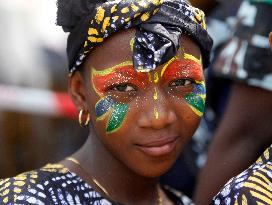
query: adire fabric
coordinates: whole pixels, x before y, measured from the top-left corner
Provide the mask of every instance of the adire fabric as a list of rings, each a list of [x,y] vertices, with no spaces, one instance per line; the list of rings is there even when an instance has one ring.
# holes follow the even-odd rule
[[[85,58],[92,49],[103,42],[106,38],[122,29],[135,28],[136,32],[134,42],[133,57],[134,69],[146,72],[154,69],[159,65],[164,63],[174,56],[179,48],[181,36],[184,33],[190,36],[199,46],[202,54],[204,68],[209,65],[210,52],[212,47],[212,40],[206,31],[205,16],[202,11],[192,6],[185,0],[123,0],[105,1],[83,0],[58,0],[58,11],[57,24],[63,27],[64,31],[70,32],[67,43],[67,52],[69,63],[69,70],[71,73],[79,68]]]
[[[60,205],[73,205],[77,204],[84,205],[122,205],[119,203],[114,202],[109,199],[104,197],[79,176],[69,170],[61,164],[47,164],[47,165],[37,170],[26,172],[11,178],[0,179],[0,204],[3,205],[51,205],[55,204]],[[185,205],[193,205],[190,199],[181,193],[168,187],[162,187],[167,195],[170,196],[174,204]]]

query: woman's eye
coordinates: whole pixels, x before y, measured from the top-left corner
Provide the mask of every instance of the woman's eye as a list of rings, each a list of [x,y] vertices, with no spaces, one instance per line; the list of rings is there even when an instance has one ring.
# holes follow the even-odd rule
[[[136,91],[136,90],[132,85],[126,84],[119,84],[121,85],[117,85],[112,88],[112,90],[122,92]]]
[[[186,79],[180,79],[173,81],[170,83],[170,87],[175,86],[184,86],[191,85],[193,83],[192,80]]]

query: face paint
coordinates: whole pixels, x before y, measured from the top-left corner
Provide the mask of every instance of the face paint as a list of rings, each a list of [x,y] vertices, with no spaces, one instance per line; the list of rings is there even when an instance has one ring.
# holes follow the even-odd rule
[[[128,105],[126,104],[116,104],[113,108],[113,110],[109,118],[107,125],[106,132],[108,133],[112,133],[118,130],[121,126],[124,120],[128,110]]]
[[[123,83],[130,83],[144,90],[148,81],[148,76],[145,74],[136,72],[132,66],[132,62],[125,62],[111,68],[105,69],[101,71],[97,71],[96,69],[92,68],[92,79],[93,87],[96,92],[101,98],[95,105],[95,110],[98,121],[104,120],[107,115],[109,117],[107,122],[106,133],[112,133],[118,130],[122,125],[125,119],[128,109],[128,104],[116,102],[111,95],[106,94],[111,87],[115,85],[119,85]]]
[[[154,79],[153,81],[156,85],[159,81],[160,79],[158,72],[155,72],[153,78]],[[158,100],[158,94],[157,89],[155,86],[154,91],[153,97],[154,101]],[[155,107],[154,110],[154,115],[155,119],[159,119],[159,113],[157,107]],[[150,79],[151,83],[152,83],[152,79]]]
[[[174,60],[165,70],[162,79],[165,81],[171,81],[174,79],[193,79],[197,81],[201,81],[202,79],[202,70],[201,66],[197,63],[191,60],[181,61],[183,60]]]
[[[154,93],[153,98],[154,100],[158,100],[158,93],[156,88],[154,88]]]
[[[154,93],[153,98],[155,101],[158,100],[158,94],[156,86],[154,89]],[[157,107],[154,108],[154,113],[155,119],[159,119],[159,115]]]
[[[197,81],[193,88],[193,92],[185,96],[185,99],[190,106],[193,111],[199,116],[203,116],[205,107],[206,92],[205,83],[204,81],[199,82]]]
[[[135,38],[132,38],[130,41],[130,48],[132,52],[133,50],[134,45],[135,41]]]
[[[99,100],[95,106],[96,115],[97,117],[97,121],[99,121],[104,120],[107,114],[109,114],[110,115],[108,120],[107,125],[106,131],[107,133],[111,133],[117,131],[121,126],[125,118],[125,116],[128,110],[128,105],[124,103],[117,103],[113,100],[111,96],[108,96]]]
[[[132,62],[128,61],[107,69],[101,71],[97,71],[97,70],[93,68],[92,71],[92,80],[95,90],[98,95],[102,96],[107,92],[108,88],[112,87],[114,85],[129,83],[130,83],[140,88],[140,89],[144,89],[147,85],[147,79],[148,79],[145,73],[136,72],[133,67]]]
[[[161,71],[161,78],[163,76],[166,70],[170,64],[176,60],[178,59],[175,57],[174,57],[168,61]]]
[[[189,60],[190,60],[194,61],[200,65],[202,65],[202,58],[199,59],[192,55],[187,53],[184,53],[184,59]]]
[[[174,79],[194,79],[193,89],[191,93],[185,95],[184,99],[189,105],[193,112],[199,116],[202,116],[204,112],[206,94],[205,83],[202,79],[202,70],[200,62],[202,62],[192,55],[187,54],[183,57],[185,58],[185,56],[189,60],[184,61],[178,60],[172,61],[172,62],[169,66],[162,71],[164,71],[163,75],[163,79],[170,82]]]
[[[159,119],[159,113],[157,108],[155,106],[154,111],[154,113],[155,119]]]
[[[105,115],[110,109],[114,107],[115,103],[111,96],[106,96],[108,97],[103,98],[97,102],[95,106],[95,110],[97,118],[98,121],[103,120],[105,116]]]
[[[154,77],[154,83],[156,83],[156,85],[159,81],[159,76],[157,72],[155,72]]]

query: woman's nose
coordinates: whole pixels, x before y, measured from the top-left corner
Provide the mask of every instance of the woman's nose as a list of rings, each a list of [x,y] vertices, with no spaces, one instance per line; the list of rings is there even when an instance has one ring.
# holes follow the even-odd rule
[[[154,93],[151,93],[147,98],[147,102],[143,105],[143,109],[141,109],[140,117],[138,119],[138,126],[142,128],[162,129],[170,125],[176,121],[177,117],[175,112],[169,101],[163,93],[163,92],[158,91],[159,90],[155,88],[155,89]]]

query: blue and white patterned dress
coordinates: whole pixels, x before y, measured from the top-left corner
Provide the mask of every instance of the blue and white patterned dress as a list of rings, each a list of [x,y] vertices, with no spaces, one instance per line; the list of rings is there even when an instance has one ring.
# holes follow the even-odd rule
[[[60,164],[49,164],[38,170],[27,172],[14,177],[0,180],[0,204],[11,205],[28,205],[32,204],[39,205],[49,205],[53,204],[60,205],[110,205],[116,204],[103,197],[81,178],[74,173],[70,172],[67,168]],[[174,199],[176,204],[181,205],[192,205],[192,201],[179,192],[173,191],[168,188],[164,189],[169,196]]]

